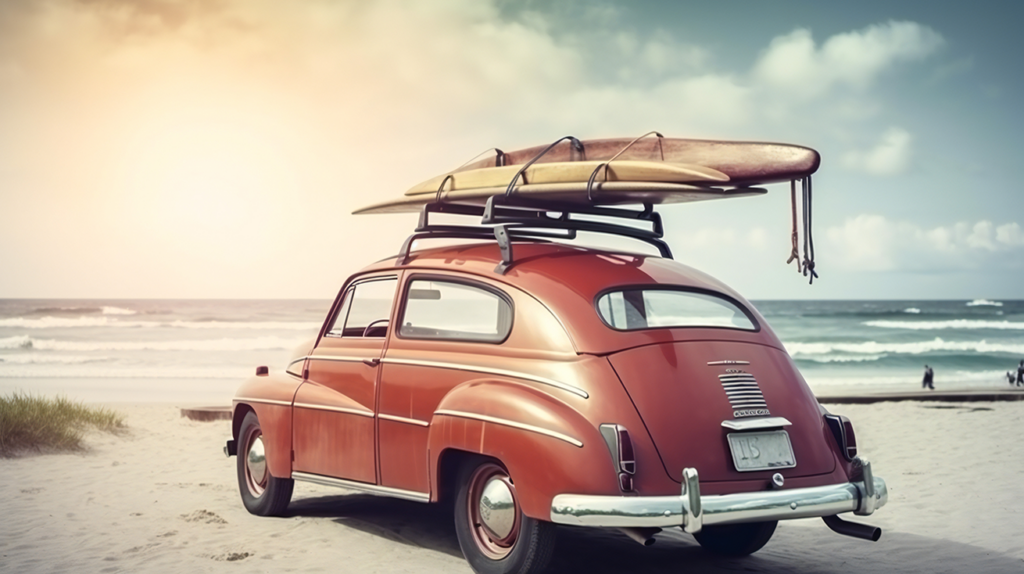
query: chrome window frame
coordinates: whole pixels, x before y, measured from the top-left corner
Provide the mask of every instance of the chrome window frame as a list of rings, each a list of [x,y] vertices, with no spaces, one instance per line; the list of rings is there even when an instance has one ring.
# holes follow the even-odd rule
[[[379,337],[364,337],[346,336],[340,333],[335,335],[332,331],[340,315],[346,308],[350,295],[359,285],[374,282],[389,280],[395,280],[395,290],[389,310],[389,315],[388,319],[390,319],[390,312],[394,312],[395,299],[397,298],[399,285],[398,281],[399,277],[396,273],[386,275],[376,275],[358,279],[347,285],[342,293],[342,297],[337,307],[331,315],[330,319],[327,323],[323,337],[335,339],[385,339],[387,335]],[[346,311],[345,321],[347,324],[348,314]],[[344,322],[342,329],[344,332]],[[390,325],[388,332],[390,334]]]
[[[401,296],[400,306],[398,310],[397,321],[399,328],[393,331],[394,337],[405,340],[449,342],[470,343],[497,345],[503,344],[510,336],[515,324],[516,311],[514,301],[502,290],[489,284],[472,279],[448,275],[421,273],[414,273],[405,278]],[[498,338],[460,338],[438,337],[420,337],[401,334],[401,327],[405,318],[411,284],[418,280],[422,281],[445,282],[482,290],[496,296],[508,306],[509,318],[507,330]]]

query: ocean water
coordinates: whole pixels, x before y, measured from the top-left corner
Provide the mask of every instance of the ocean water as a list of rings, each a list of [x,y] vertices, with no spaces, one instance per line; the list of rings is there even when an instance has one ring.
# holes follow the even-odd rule
[[[47,300],[0,300],[0,393],[19,391],[48,395],[61,394],[88,402],[166,402],[227,404],[241,382],[261,364],[281,369],[296,346],[315,336],[332,301],[288,300]]]
[[[819,395],[866,392],[920,390],[925,363],[934,369],[936,389],[959,390],[1008,389],[1006,371],[1014,370],[1024,357],[1024,300],[982,301],[767,301],[753,302],[783,342],[811,387]]]
[[[63,394],[87,402],[132,402],[227,403],[239,384],[260,365],[281,369],[294,348],[315,336],[331,303],[327,300],[0,300],[0,395],[18,391],[47,395]],[[937,389],[1008,389],[1005,373],[1024,358],[1024,300],[977,301],[757,301],[753,302],[785,344],[812,389],[820,395],[919,389],[924,363],[933,366]]]

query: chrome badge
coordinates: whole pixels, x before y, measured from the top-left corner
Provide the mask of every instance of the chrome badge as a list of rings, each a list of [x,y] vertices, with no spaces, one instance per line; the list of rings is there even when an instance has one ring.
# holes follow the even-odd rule
[[[757,382],[753,375],[737,369],[727,369],[726,373],[718,376],[732,407],[734,418],[758,416],[769,416],[770,412]]]

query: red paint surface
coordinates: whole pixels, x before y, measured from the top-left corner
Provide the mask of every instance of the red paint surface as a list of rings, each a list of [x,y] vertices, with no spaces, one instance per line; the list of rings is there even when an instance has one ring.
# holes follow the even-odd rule
[[[378,262],[345,282],[381,273],[399,276],[399,290],[391,314],[391,325],[399,324],[405,285],[416,277],[439,276],[476,282],[503,292],[514,305],[514,322],[508,338],[500,344],[398,338],[391,329],[385,338],[319,337],[307,363],[309,382],[287,375],[254,378],[239,390],[239,397],[295,401],[320,408],[251,404],[263,424],[272,474],[287,477],[291,470],[290,451],[295,450],[294,469],[438,496],[441,458],[455,450],[497,458],[510,471],[526,515],[548,520],[551,498],[560,493],[619,495],[615,465],[597,427],[606,422],[628,428],[636,455],[635,491],[640,495],[679,494],[682,468],[697,467],[706,495],[767,489],[771,470],[740,474],[733,467],[721,422],[734,416],[718,377],[726,367],[706,365],[711,360],[749,360],[742,369],[756,377],[772,415],[786,417],[798,467],[783,471],[788,489],[847,481],[848,463],[837,459],[837,449],[823,424],[819,405],[765,321],[744,299],[717,280],[667,259],[589,250],[566,245],[516,243],[516,263],[505,276],[493,272],[501,256],[493,242],[420,251],[396,271],[394,259]],[[709,328],[662,328],[628,332],[612,330],[601,321],[593,305],[597,297],[611,287],[669,285],[721,293],[746,306],[762,328],[757,332]],[[504,424],[436,413],[440,410],[458,411],[537,427],[583,442],[582,448],[552,436]],[[537,381],[537,377],[581,389],[589,398]],[[336,412],[331,409],[356,409],[373,416]]]

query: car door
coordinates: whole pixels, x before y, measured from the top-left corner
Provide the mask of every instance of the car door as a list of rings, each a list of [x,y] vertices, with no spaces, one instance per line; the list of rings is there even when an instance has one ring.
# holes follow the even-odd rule
[[[429,423],[438,404],[451,389],[467,380],[482,377],[481,368],[462,364],[467,358],[486,363],[491,353],[496,353],[511,331],[513,309],[510,297],[498,288],[479,281],[443,274],[413,274],[408,280],[402,298],[401,319],[396,319],[396,328],[383,361],[379,392],[378,425],[381,486],[420,493],[429,492],[427,444],[429,435]]]
[[[376,484],[375,429],[376,399],[380,360],[386,344],[398,278],[394,275],[380,275],[361,278],[348,287],[330,325],[306,361],[307,377],[296,393],[294,404],[294,470],[302,472]]]

